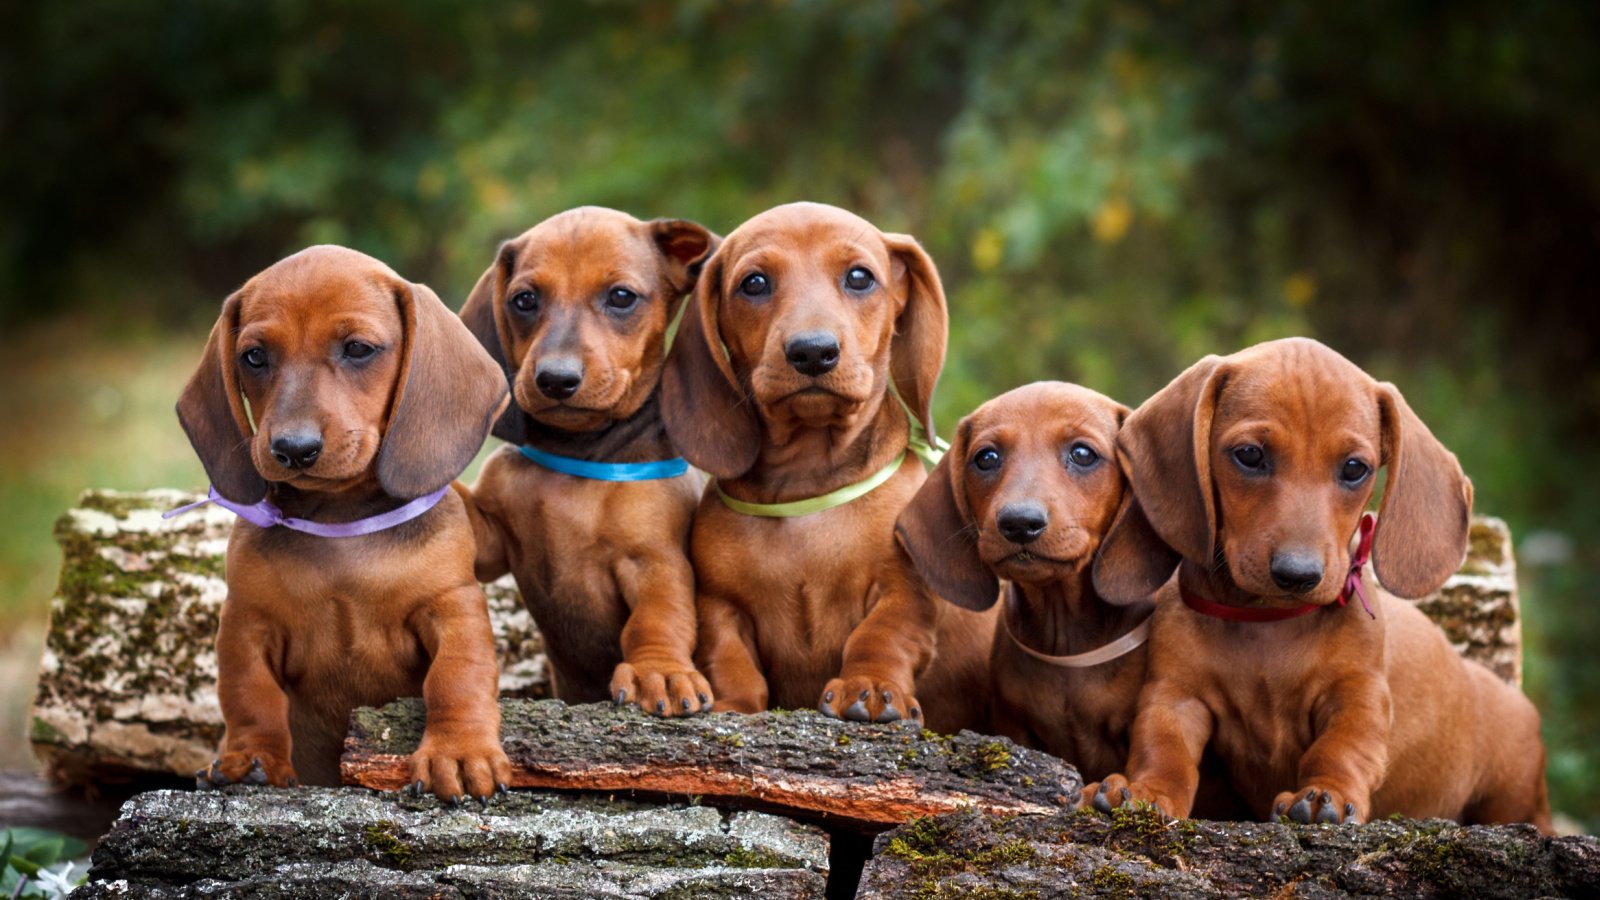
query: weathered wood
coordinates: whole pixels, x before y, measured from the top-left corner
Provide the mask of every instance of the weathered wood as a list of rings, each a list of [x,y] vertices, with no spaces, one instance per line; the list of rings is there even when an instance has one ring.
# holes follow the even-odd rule
[[[640,897],[644,896],[801,898],[821,897],[828,872],[828,839],[820,829],[757,813],[725,815],[707,806],[643,807],[629,802],[525,792],[453,808],[427,798],[316,788],[287,790],[234,787],[218,792],[153,792],[133,798],[94,853],[90,880],[73,897],[492,897],[499,896]]]
[[[52,781],[62,784],[88,784],[146,774],[189,775],[212,759],[224,727],[215,694],[216,665],[214,643],[218,612],[226,593],[222,560],[234,516],[215,506],[206,506],[166,521],[159,514],[200,497],[187,492],[154,490],[132,493],[89,491],[57,522],[55,536],[63,551],[63,566],[51,616],[31,722],[31,740]],[[487,587],[501,668],[501,693],[516,696],[548,696],[542,640],[508,578]]]
[[[151,773],[186,776],[210,761],[223,727],[214,692],[216,617],[225,593],[222,558],[233,515],[211,505],[168,521],[159,513],[198,498],[190,492],[155,490],[132,493],[90,491],[57,523],[56,536],[63,550],[63,561],[30,729],[35,748],[56,783],[85,784]],[[1509,534],[1500,520],[1480,518],[1474,521],[1469,559],[1441,592],[1419,604],[1442,627],[1458,649],[1512,681],[1520,679],[1520,640],[1514,567]],[[502,666],[502,694],[529,697],[548,696],[541,639],[508,578],[487,588]]]
[[[1021,748],[1005,739],[968,733],[944,737],[908,724],[876,725],[831,720],[813,711],[730,714],[664,719],[605,704],[569,706],[557,701],[502,700],[504,746],[514,768],[512,786],[705,798],[708,802],[775,810],[851,829],[875,831],[914,817],[969,807],[1012,814],[1052,812],[1071,804],[1082,784],[1075,769],[1048,754]],[[420,740],[423,710],[420,701],[411,700],[355,712],[341,767],[344,782],[387,791],[403,787],[408,781],[407,757]]]
[[[863,876],[858,897],[1031,897],[1202,898],[1238,896],[1464,898],[1595,897],[1600,891],[1600,842],[1592,837],[1541,838],[1531,826],[1463,827],[1441,821],[1387,821],[1351,826],[1166,821],[1154,812],[1129,809],[1110,817],[1088,812],[1049,816],[993,817],[972,811],[916,821],[879,836]]]

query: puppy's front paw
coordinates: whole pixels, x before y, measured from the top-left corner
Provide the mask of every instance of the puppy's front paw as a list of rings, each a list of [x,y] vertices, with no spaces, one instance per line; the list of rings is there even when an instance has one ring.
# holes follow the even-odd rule
[[[435,739],[425,734],[423,742],[411,757],[411,790],[417,797],[429,791],[442,801],[457,804],[468,795],[486,803],[494,792],[505,793],[511,777],[511,765],[498,741],[482,739]]]
[[[1297,791],[1280,793],[1274,801],[1272,820],[1276,821],[1285,815],[1291,821],[1302,824],[1335,824],[1346,823],[1355,824],[1364,821],[1365,801],[1358,802],[1353,798],[1336,790],[1326,789],[1313,785]]]
[[[270,785],[278,787],[298,787],[298,781],[291,763],[279,755],[268,752],[249,752],[235,751],[225,753],[212,762],[210,766],[195,773],[197,790],[209,790],[233,784],[260,785]]]
[[[1122,774],[1111,774],[1101,782],[1086,784],[1081,790],[1078,802],[1078,809],[1092,809],[1108,814],[1117,808],[1126,807],[1148,806],[1163,816],[1171,816],[1169,811],[1177,807],[1169,798],[1160,795],[1144,782],[1130,781]]]
[[[626,662],[617,665],[608,692],[619,706],[636,702],[644,712],[662,716],[686,716],[711,710],[714,703],[713,693],[705,677],[688,663],[639,661],[633,664]]]
[[[825,716],[853,721],[887,723],[904,719],[922,722],[921,706],[912,693],[894,681],[861,676],[846,678],[835,678],[825,686],[818,708]]]

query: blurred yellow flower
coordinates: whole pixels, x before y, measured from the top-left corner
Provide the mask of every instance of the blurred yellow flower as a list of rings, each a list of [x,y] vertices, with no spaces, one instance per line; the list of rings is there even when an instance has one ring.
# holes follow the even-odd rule
[[[972,262],[979,272],[989,272],[996,268],[1003,258],[1004,246],[1003,238],[995,228],[983,228],[975,235],[971,250]]]
[[[1125,236],[1133,220],[1133,211],[1126,199],[1120,196],[1114,196],[1105,201],[1094,214],[1091,221],[1091,231],[1095,240],[1101,243],[1109,244],[1118,242]]]

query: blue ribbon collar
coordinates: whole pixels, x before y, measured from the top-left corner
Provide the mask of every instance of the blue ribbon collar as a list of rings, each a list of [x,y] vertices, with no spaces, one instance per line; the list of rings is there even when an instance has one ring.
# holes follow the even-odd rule
[[[682,457],[655,461],[628,463],[613,463],[582,460],[550,453],[531,446],[522,445],[517,448],[523,456],[542,467],[559,473],[592,480],[615,482],[632,482],[663,479],[677,477],[687,473],[689,469],[688,462]]]

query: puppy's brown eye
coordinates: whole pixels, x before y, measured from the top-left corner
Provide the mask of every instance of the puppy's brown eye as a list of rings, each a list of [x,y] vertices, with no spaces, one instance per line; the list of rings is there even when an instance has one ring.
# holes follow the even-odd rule
[[[1369,466],[1360,460],[1352,458],[1345,461],[1340,470],[1340,479],[1351,486],[1361,483],[1371,470]]]
[[[268,360],[266,352],[261,347],[257,347],[247,350],[242,354],[241,358],[245,365],[252,369],[258,370],[265,367]]]
[[[526,313],[531,313],[536,311],[538,307],[538,296],[536,292],[529,290],[524,290],[513,295],[510,300],[510,305],[519,312]]]
[[[1076,443],[1068,450],[1068,457],[1071,463],[1081,468],[1087,468],[1099,461],[1100,456],[1094,449],[1083,443]]]
[[[1003,460],[998,451],[993,448],[982,448],[972,457],[972,464],[981,471],[990,472],[998,469],[1001,465]]]
[[[846,287],[855,292],[861,292],[870,289],[875,283],[875,279],[872,273],[864,267],[857,266],[852,268],[846,273],[845,280]]]
[[[740,293],[748,297],[762,297],[771,293],[771,282],[765,275],[758,273],[752,273],[742,280],[739,287]]]
[[[1261,447],[1254,445],[1246,445],[1235,448],[1232,452],[1233,458],[1238,465],[1247,470],[1259,470],[1265,467],[1265,454]]]
[[[346,358],[354,360],[363,360],[372,356],[376,351],[376,346],[360,341],[349,341],[344,346],[343,351]]]
[[[607,296],[606,306],[614,311],[625,311],[631,309],[637,304],[639,297],[635,292],[625,288],[618,287],[612,289]]]

